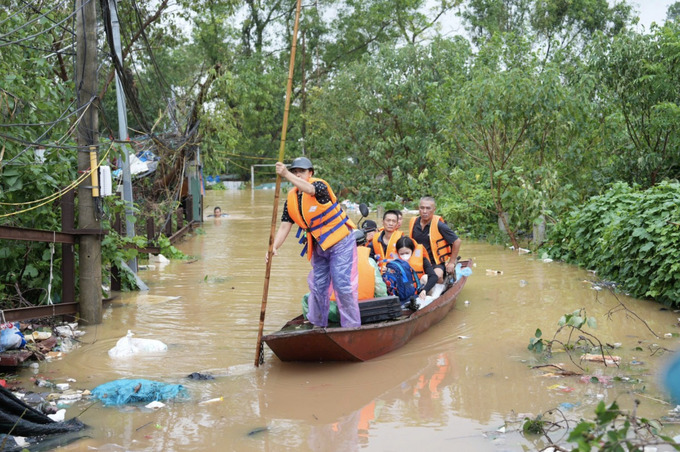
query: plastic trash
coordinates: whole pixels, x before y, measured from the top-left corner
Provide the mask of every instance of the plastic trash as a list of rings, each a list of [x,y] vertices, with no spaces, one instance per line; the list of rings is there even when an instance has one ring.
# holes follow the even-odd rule
[[[198,372],[194,372],[186,376],[188,379],[197,380],[213,380],[215,379],[212,375],[208,374],[203,374]]]
[[[145,404],[145,408],[152,409],[158,409],[162,408],[166,406],[164,403],[157,401],[153,401],[146,405]]]
[[[93,389],[91,393],[93,397],[101,401],[105,406],[116,405],[121,405],[130,403],[149,402],[173,399],[179,397],[187,397],[186,390],[182,385],[176,384],[169,384],[150,380],[140,379],[120,379],[103,384]]]
[[[598,362],[605,363],[605,365],[617,365],[621,362],[621,357],[617,356],[610,355],[592,354],[584,354],[579,358],[583,361]]]
[[[52,332],[35,331],[33,333],[27,334],[24,335],[27,341],[33,342],[40,341],[48,339],[52,336]]]
[[[209,399],[198,403],[200,404],[198,405],[202,405],[215,403],[224,401],[224,397],[222,395],[221,397]]]
[[[64,421],[65,417],[66,409],[60,409],[54,414],[48,414],[47,416],[51,419],[56,422],[60,422]]]
[[[467,267],[466,268],[462,268],[462,266],[459,262],[455,267],[455,271],[456,279],[457,280],[464,276],[469,276],[473,273],[472,272],[471,268]]]
[[[7,350],[18,349],[22,348],[27,344],[23,335],[15,324],[7,323],[2,325],[2,329],[0,335],[0,352]]]
[[[162,353],[167,351],[167,345],[158,340],[150,339],[144,339],[132,338],[133,334],[131,330],[129,330],[126,336],[118,340],[116,346],[109,350],[108,353],[111,358],[125,358],[144,353]]]

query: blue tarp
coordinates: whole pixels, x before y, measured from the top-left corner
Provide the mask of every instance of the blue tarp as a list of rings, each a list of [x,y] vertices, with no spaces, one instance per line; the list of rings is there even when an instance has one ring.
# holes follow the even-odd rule
[[[133,403],[158,401],[172,399],[180,396],[186,398],[188,397],[186,390],[182,385],[176,384],[170,384],[143,379],[121,379],[106,383],[96,387],[92,391],[92,396],[102,401],[105,406],[114,405],[120,405]]]

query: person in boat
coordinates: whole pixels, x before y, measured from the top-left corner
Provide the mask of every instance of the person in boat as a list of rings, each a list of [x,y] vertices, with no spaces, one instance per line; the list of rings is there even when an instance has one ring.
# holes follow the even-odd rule
[[[383,230],[374,235],[371,245],[371,257],[375,259],[383,272],[388,261],[398,257],[396,247],[397,240],[402,237],[403,233],[397,230],[398,216],[398,211],[394,210],[388,210],[383,215]]]
[[[289,169],[283,162],[276,162],[276,173],[293,184],[285,202],[280,226],[273,242],[273,257],[278,254],[278,249],[283,245],[294,223],[305,233],[301,240],[305,245],[302,255],[306,253],[311,261],[312,267],[308,280],[310,291],[308,320],[316,327],[327,327],[330,303],[329,286],[331,281],[337,293],[341,327],[357,327],[361,325],[361,321],[357,298],[358,288],[357,249],[352,232],[356,227],[338,203],[335,195],[329,184],[325,180],[314,178],[314,169],[311,161],[304,156],[294,159]]]
[[[445,286],[444,284],[437,284],[437,275],[427,256],[427,252],[423,246],[414,242],[411,238],[404,236],[399,239],[396,243],[397,252],[400,259],[407,261],[416,273],[421,283],[421,289],[418,296],[421,300],[425,300],[428,294],[435,299],[442,293]]]
[[[365,220],[362,224],[362,230],[365,232],[366,236],[364,247],[370,247],[374,236],[377,230],[377,223],[372,220]]]
[[[396,210],[395,208],[395,210],[397,213],[398,218],[396,230],[400,230],[403,222],[403,214],[401,210]]]
[[[411,218],[409,228],[409,235],[415,242],[424,246],[427,251],[430,260],[438,277],[438,283],[443,284],[445,275],[454,273],[461,244],[461,239],[456,234],[445,222],[441,217],[435,214],[436,206],[434,198],[426,196],[419,200],[419,216]]]
[[[387,289],[379,268],[377,264],[370,256],[370,249],[365,246],[366,236],[362,224],[362,229],[355,229],[353,232],[357,246],[357,256],[358,278],[359,278],[357,299],[359,303],[372,298],[387,297]],[[339,316],[336,297],[332,285],[329,288],[331,301],[328,318],[330,323],[339,323]],[[308,314],[308,302],[309,292],[302,297],[302,306],[303,314],[306,318]]]

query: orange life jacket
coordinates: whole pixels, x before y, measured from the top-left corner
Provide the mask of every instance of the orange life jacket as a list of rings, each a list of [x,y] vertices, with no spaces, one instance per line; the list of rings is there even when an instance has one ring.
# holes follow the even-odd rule
[[[307,242],[301,255],[307,253],[310,260],[312,255],[313,241],[307,234],[311,234],[324,251],[326,250],[347,236],[356,226],[348,217],[337,202],[337,199],[328,183],[322,179],[310,178],[309,183],[320,181],[326,185],[330,198],[330,202],[323,204],[318,203],[316,197],[303,192],[301,198],[302,208],[301,210],[298,201],[298,188],[294,187],[288,192],[287,203],[289,217],[300,227],[296,236],[300,239],[301,244]],[[302,231],[306,233],[301,236]]]
[[[361,246],[357,246],[357,257],[358,261],[357,265],[358,275],[358,298],[359,302],[369,299],[374,298],[375,294],[375,276],[374,267],[369,263],[370,255],[370,251],[367,247]],[[336,301],[335,292],[331,290],[331,300]]]
[[[379,239],[381,235],[377,233],[373,236],[372,243],[375,258],[382,272],[387,264],[387,259],[395,259],[399,257],[396,248],[396,243],[403,234],[401,231],[395,230],[391,235],[386,251],[383,244]]]
[[[430,249],[435,261],[431,264],[437,265],[445,262],[447,257],[451,255],[452,251],[451,247],[441,234],[438,226],[440,222],[445,223],[441,217],[434,214],[430,224],[429,236],[430,240]],[[409,233],[410,237],[413,237],[413,233],[415,222],[421,217],[414,217],[410,219]]]
[[[411,256],[408,262],[409,264],[417,274],[419,280],[424,274],[424,266],[423,261],[425,257],[426,259],[427,252],[424,246],[416,243],[416,247]]]

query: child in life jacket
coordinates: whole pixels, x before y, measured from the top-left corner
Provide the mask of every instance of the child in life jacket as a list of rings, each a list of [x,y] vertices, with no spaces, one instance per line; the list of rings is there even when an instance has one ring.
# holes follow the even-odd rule
[[[437,276],[427,256],[427,252],[423,246],[414,242],[410,237],[401,237],[396,243],[396,248],[400,259],[408,262],[420,279],[421,285],[421,290],[418,295],[421,302],[424,301],[430,296],[429,301],[440,296],[446,286],[443,284],[437,284]],[[421,307],[425,306],[421,303]]]

